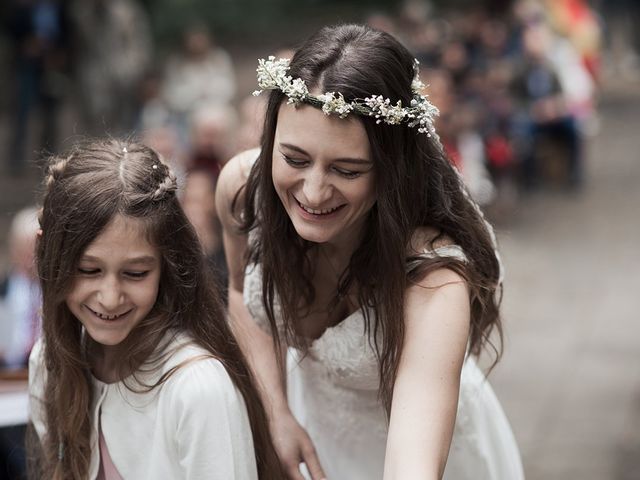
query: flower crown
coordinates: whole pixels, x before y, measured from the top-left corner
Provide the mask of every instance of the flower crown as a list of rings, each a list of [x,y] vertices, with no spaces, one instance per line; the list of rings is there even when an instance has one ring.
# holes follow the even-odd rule
[[[341,93],[329,92],[316,96],[310,94],[304,80],[287,75],[290,60],[283,58],[276,60],[274,56],[269,56],[267,60],[259,58],[257,70],[257,78],[260,89],[253,92],[253,96],[257,96],[265,90],[280,90],[288,97],[287,104],[295,104],[306,103],[321,109],[327,115],[336,114],[341,118],[346,118],[352,112],[359,115],[375,117],[378,124],[382,122],[391,125],[405,123],[410,127],[417,127],[419,133],[425,133],[430,137],[435,134],[434,121],[440,111],[421,92],[425,86],[418,77],[417,59],[415,66],[416,74],[411,86],[413,95],[409,106],[404,107],[399,99],[394,105],[390,99],[379,95],[347,102]]]

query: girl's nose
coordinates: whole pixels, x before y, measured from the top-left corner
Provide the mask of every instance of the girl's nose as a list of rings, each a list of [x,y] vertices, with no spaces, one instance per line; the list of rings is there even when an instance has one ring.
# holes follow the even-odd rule
[[[98,291],[98,300],[100,304],[107,312],[106,313],[116,310],[118,306],[122,303],[122,298],[123,296],[120,282],[115,278],[108,276],[103,281]]]

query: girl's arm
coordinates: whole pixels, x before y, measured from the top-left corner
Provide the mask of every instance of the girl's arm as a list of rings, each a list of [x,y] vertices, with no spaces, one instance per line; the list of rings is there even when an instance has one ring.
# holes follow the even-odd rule
[[[409,479],[440,479],[443,474],[453,433],[457,409],[461,370],[465,355],[470,319],[469,295],[466,283],[457,273],[447,269],[440,269],[430,273],[419,283],[408,289],[405,301],[405,332],[404,343],[394,389],[386,451],[384,475],[384,480]]]
[[[250,150],[236,156],[225,165],[218,179],[216,195],[216,205],[223,230],[223,240],[229,275],[229,316],[230,324],[256,378],[269,421],[274,445],[281,461],[291,479],[304,480],[299,471],[299,463],[304,460],[312,475],[313,480],[323,479],[324,475],[309,437],[296,421],[289,409],[286,396],[285,378],[278,365],[273,339],[253,319],[243,301],[244,268],[245,256],[247,249],[247,236],[238,231],[238,224],[232,213],[233,198],[246,182],[249,168],[247,163],[258,154],[258,150]],[[286,361],[286,348],[276,354],[281,356],[283,366]],[[237,200],[242,205],[243,196]]]

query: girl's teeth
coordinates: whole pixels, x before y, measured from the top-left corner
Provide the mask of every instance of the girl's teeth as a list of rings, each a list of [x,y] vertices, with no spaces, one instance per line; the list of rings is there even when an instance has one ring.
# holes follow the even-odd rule
[[[91,310],[95,315],[102,319],[107,320],[113,320],[123,315],[125,314],[113,315],[109,316],[109,315],[99,313],[99,312],[92,310]]]

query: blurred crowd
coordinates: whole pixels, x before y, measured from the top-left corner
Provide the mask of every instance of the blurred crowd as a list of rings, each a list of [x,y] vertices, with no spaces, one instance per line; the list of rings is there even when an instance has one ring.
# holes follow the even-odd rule
[[[532,190],[545,183],[561,185],[569,189],[580,188],[584,180],[584,160],[585,138],[597,130],[596,100],[600,74],[601,25],[597,16],[587,3],[579,0],[556,0],[552,1],[518,0],[501,16],[491,15],[487,10],[456,11],[444,16],[433,16],[421,2],[411,2],[397,21],[378,16],[374,20],[404,39],[419,61],[430,85],[428,93],[441,112],[437,127],[449,156],[461,171],[472,194],[480,204],[496,206],[498,211],[510,208],[518,192]]]
[[[214,204],[216,181],[222,165],[238,151],[259,145],[264,98],[238,91],[238,62],[219,44],[205,23],[186,26],[180,46],[162,56],[155,52],[148,12],[134,0],[12,0],[8,18],[14,61],[12,128],[7,167],[9,174],[21,175],[30,161],[26,153],[32,116],[39,117],[40,149],[56,153],[59,146],[60,109],[65,102],[75,101],[78,134],[101,135],[136,135],[160,153],[173,166],[180,180],[184,209],[197,230],[210,262],[225,284],[225,264],[219,227]],[[485,9],[434,11],[428,2],[409,0],[396,15],[371,14],[365,21],[396,36],[415,53],[430,99],[441,109],[437,129],[445,149],[461,172],[472,195],[496,216],[508,215],[521,193],[549,184],[577,190],[585,180],[584,161],[586,140],[597,128],[597,95],[600,78],[602,25],[596,13],[582,0],[519,0],[494,14]],[[13,328],[19,353],[0,346],[0,364],[13,365],[24,361],[24,353],[33,342],[34,314],[30,309],[35,276],[21,253],[15,253],[7,280],[0,283],[4,312],[18,304],[22,313],[3,314],[2,325],[11,317],[23,326]],[[25,232],[32,210],[18,214],[16,231]],[[280,57],[291,55],[290,51],[273,52]]]

